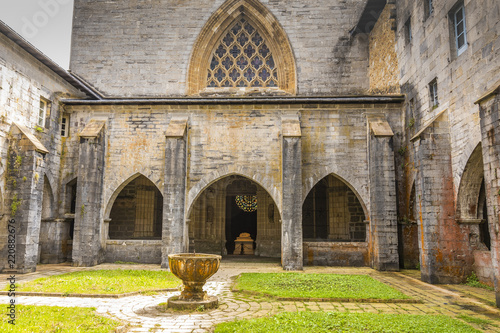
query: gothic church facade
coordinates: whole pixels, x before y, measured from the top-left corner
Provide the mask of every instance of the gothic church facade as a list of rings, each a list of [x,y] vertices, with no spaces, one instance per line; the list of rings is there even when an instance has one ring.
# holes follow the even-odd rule
[[[461,282],[472,272],[498,289],[500,246],[497,241],[500,196],[499,119],[499,5],[493,1],[365,1],[353,0],[285,1],[259,0],[162,1],[158,0],[117,1],[75,0],[70,73],[60,68],[4,25],[1,29],[2,177],[3,227],[13,219],[20,225],[16,247],[18,273],[34,271],[37,264],[69,261],[78,266],[90,266],[105,262],[128,261],[168,265],[168,253],[192,251],[241,256],[234,241],[242,233],[251,234],[253,255],[280,258],[283,269],[296,270],[308,265],[369,266],[379,270],[420,267],[423,280],[433,283]],[[0,246],[8,253],[8,232],[1,231]],[[3,258],[3,271],[11,269]]]

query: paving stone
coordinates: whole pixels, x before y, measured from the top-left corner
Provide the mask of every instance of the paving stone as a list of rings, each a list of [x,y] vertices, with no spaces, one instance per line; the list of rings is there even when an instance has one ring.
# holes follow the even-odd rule
[[[353,269],[333,268],[306,268],[306,272],[337,273],[346,273],[367,274],[412,296],[424,303],[391,303],[301,302],[263,300],[255,301],[252,297],[230,292],[231,277],[242,272],[255,271],[255,267],[242,263],[232,263],[228,265],[223,265],[218,273],[211,278],[206,287],[210,294],[219,296],[221,308],[200,313],[196,312],[187,314],[163,313],[155,310],[155,305],[165,301],[169,297],[180,292],[170,292],[149,296],[140,295],[120,298],[39,297],[31,296],[20,296],[16,299],[19,304],[62,306],[95,307],[98,314],[139,326],[130,328],[129,332],[209,332],[215,324],[229,321],[262,317],[281,312],[312,311],[326,311],[384,313],[432,314],[442,314],[453,317],[462,314],[473,316],[481,315],[482,318],[495,321],[500,326],[500,310],[468,297],[458,291],[451,291],[439,286],[433,286],[399,273],[382,273],[366,268]],[[25,281],[40,277],[60,274],[75,270],[71,267],[61,266],[57,269],[45,270],[42,264],[39,272],[20,276],[19,280]],[[262,265],[261,272],[271,272],[275,268]],[[5,303],[9,300],[7,296],[0,296],[0,303]],[[477,312],[466,308],[467,304],[476,306]],[[0,273],[0,288],[4,283]]]

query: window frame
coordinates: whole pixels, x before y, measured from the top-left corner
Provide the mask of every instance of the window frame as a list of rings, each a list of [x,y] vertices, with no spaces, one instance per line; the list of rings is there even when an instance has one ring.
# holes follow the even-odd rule
[[[65,115],[63,115],[61,119],[60,132],[61,137],[68,137],[69,135],[69,116]]]
[[[42,97],[40,97],[39,107],[38,108],[36,125],[40,127],[45,128],[46,119],[48,112],[50,104],[50,102]]]
[[[410,44],[411,43],[413,39],[411,21],[411,16],[409,16],[407,20],[405,22],[404,26],[405,40],[406,44]]]
[[[434,1],[432,0],[424,0],[424,21],[428,19],[433,15],[435,10],[434,7]]]
[[[461,4],[455,8],[452,12],[453,30],[454,31],[455,45],[457,52],[457,56],[459,56],[468,48],[466,28],[467,28],[466,21],[465,11],[465,7],[463,3],[459,3]],[[464,40],[463,45],[459,47],[459,38],[463,33]],[[457,15],[461,10],[462,12],[462,20],[459,22],[457,22]],[[463,28],[463,32],[459,35],[458,32],[458,28],[459,24],[462,24]]]
[[[439,106],[439,98],[438,87],[437,78],[436,78],[429,83],[429,91],[430,103],[431,109],[433,109]]]

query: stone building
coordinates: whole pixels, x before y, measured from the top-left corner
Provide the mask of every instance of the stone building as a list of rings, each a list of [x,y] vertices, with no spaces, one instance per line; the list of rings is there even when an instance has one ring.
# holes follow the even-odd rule
[[[413,1],[347,0],[287,1],[259,0],[160,1],[156,0],[119,1],[75,0],[70,73],[59,68],[4,25],[2,31],[0,98],[4,116],[1,128],[3,227],[14,217],[19,226],[16,254],[20,259],[15,268],[20,272],[35,271],[37,263],[72,261],[75,266],[91,266],[102,262],[129,261],[168,265],[168,253],[192,251],[235,255],[235,239],[243,232],[251,235],[255,255],[280,258],[284,270],[302,269],[303,265],[369,266],[381,270],[421,267],[423,280],[433,283],[460,282],[474,270],[481,280],[498,288],[500,246],[497,242],[500,182],[498,96],[500,75],[499,54],[499,4],[492,1]],[[8,236],[3,230],[0,245],[7,254]],[[6,254],[0,261],[5,270],[9,269]]]

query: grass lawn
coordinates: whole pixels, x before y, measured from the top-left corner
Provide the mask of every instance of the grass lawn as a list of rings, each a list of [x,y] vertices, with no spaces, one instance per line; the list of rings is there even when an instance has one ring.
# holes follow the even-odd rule
[[[60,332],[79,332],[106,333],[113,332],[116,327],[121,326],[121,323],[95,314],[95,309],[91,308],[39,306],[30,306],[16,305],[16,319],[14,325],[8,323],[9,317],[2,315],[2,319],[0,322],[0,332],[24,332],[37,333]],[[7,304],[0,305],[2,314],[7,313]]]
[[[288,313],[282,313],[272,317],[238,321],[220,324],[216,326],[215,333],[244,332],[282,332],[293,333],[312,332],[316,333],[323,332],[345,332],[354,333],[358,332],[403,333],[450,333],[481,332],[458,320],[443,316],[419,315],[406,315],[359,313],[319,312],[290,312]]]
[[[339,298],[362,299],[409,299],[409,297],[391,287],[380,282],[367,275],[314,274],[290,273],[243,273],[237,278],[235,287],[239,290],[257,292],[277,297],[294,298]]]
[[[181,284],[181,280],[177,279],[172,273],[165,271],[133,270],[127,270],[117,269],[115,270],[93,270],[76,272],[42,278],[21,284],[15,290],[19,292],[55,292],[69,294],[118,294],[139,291],[149,291],[161,289],[176,288]]]

